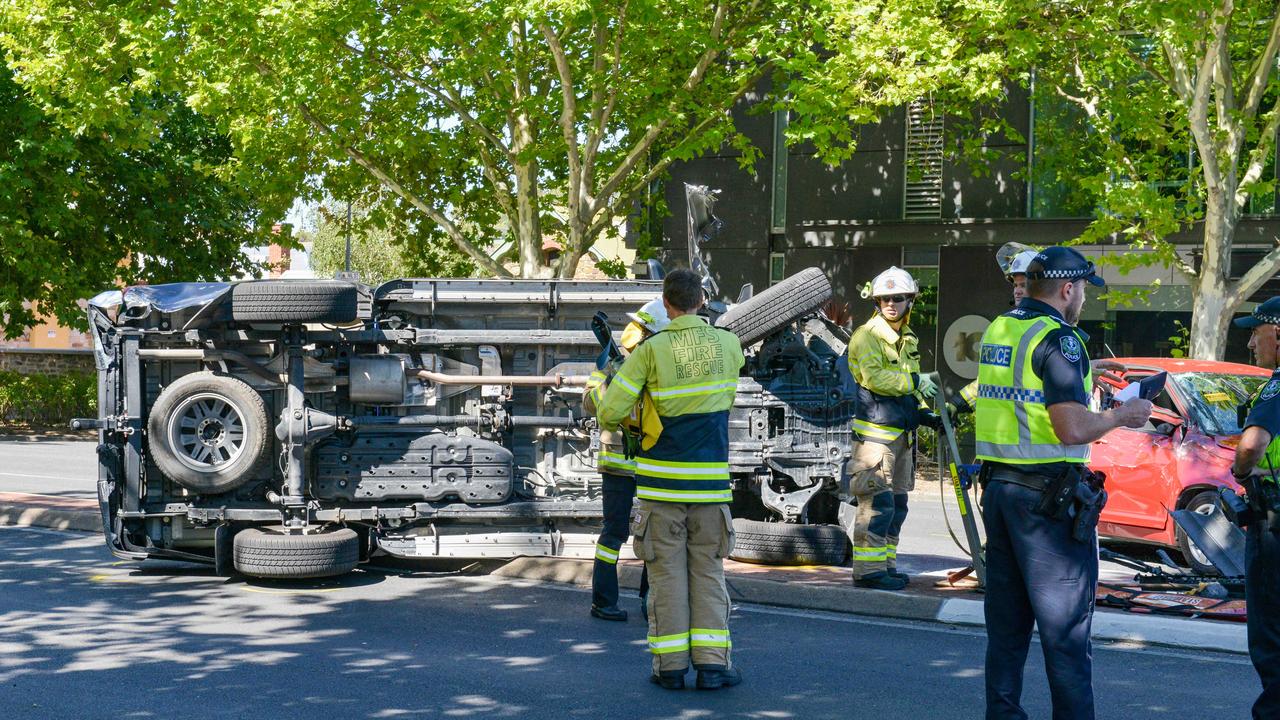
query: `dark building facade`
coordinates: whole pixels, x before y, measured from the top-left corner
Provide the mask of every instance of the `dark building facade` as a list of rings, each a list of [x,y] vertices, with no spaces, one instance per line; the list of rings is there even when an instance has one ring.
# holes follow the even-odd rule
[[[1037,146],[1036,112],[1025,91],[1011,90],[1001,113],[1028,140],[1020,143],[999,136],[985,141],[995,159],[982,174],[942,156],[948,138],[946,123],[920,104],[903,108],[878,123],[856,128],[857,148],[848,161],[830,168],[805,146],[786,148],[782,141],[784,115],[752,112],[750,97],[736,115],[740,128],[762,152],[751,175],[740,167],[740,155],[730,147],[674,166],[664,190],[669,213],[662,226],[665,261],[676,264],[687,262],[684,183],[702,184],[720,190],[716,213],[726,224],[720,234],[702,247],[726,300],[735,298],[741,285],[749,282],[759,289],[812,265],[824,269],[835,284],[836,306],[847,306],[855,324],[867,319],[872,309],[857,290],[890,264],[909,269],[926,289],[912,316],[930,370],[954,320],[978,311],[989,318],[1008,308],[1008,290],[994,262],[995,250],[1009,240],[1041,246],[1077,239],[1089,224],[1088,213],[1066,207],[1062,188],[1036,181],[1035,159],[1053,148]],[[1154,288],[1143,303],[1125,304],[1091,298],[1082,325],[1091,335],[1092,355],[1168,355],[1178,347],[1176,321],[1189,328],[1191,295],[1187,281],[1174,270],[1156,267],[1121,276],[1112,268],[1103,272],[1114,288]],[[1238,227],[1236,246],[1242,272],[1250,256],[1275,246],[1280,227],[1273,202],[1256,208]],[[1199,227],[1192,227],[1171,239],[1190,260],[1201,244]],[[1088,255],[1132,252],[1126,245],[1079,246]],[[1229,339],[1228,359],[1245,360],[1242,338]]]

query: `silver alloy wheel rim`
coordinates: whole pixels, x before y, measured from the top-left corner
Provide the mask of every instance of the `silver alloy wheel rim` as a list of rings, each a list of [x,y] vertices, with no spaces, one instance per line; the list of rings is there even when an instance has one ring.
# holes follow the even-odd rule
[[[1193,540],[1187,538],[1190,551],[1195,561],[1204,566],[1213,567],[1213,563],[1209,559]],[[1194,513],[1204,515],[1211,515],[1216,507],[1212,504],[1204,504],[1192,509]]]
[[[179,461],[188,467],[199,472],[217,471],[233,463],[242,453],[245,445],[244,418],[238,407],[228,397],[215,393],[199,393],[186,398],[172,413],[168,426],[169,443]]]

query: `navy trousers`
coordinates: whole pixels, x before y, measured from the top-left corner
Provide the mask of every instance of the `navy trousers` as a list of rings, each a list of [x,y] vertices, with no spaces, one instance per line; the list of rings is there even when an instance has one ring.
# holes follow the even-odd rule
[[[1033,512],[1041,492],[1017,485],[994,481],[990,483],[983,498],[983,516],[987,534],[985,615],[988,640],[986,655],[986,720],[1027,720],[1028,715],[1020,705],[1024,668],[1034,627],[1038,628],[1052,699],[1052,720],[1094,720],[1090,631],[1098,574],[1097,540],[1084,544],[1071,538],[1072,519],[1056,521]]]
[[[1262,691],[1252,707],[1252,717],[1256,720],[1280,720],[1280,535],[1269,530],[1264,520],[1250,524],[1246,536],[1246,585],[1248,645],[1251,659],[1262,685]]]
[[[630,532],[630,516],[636,485],[634,477],[607,473],[602,473],[603,483],[603,531],[599,537],[592,579],[592,604],[598,607],[617,606],[619,591],[616,563],[618,552],[628,539]],[[641,597],[647,595],[647,568],[642,572],[640,592]]]

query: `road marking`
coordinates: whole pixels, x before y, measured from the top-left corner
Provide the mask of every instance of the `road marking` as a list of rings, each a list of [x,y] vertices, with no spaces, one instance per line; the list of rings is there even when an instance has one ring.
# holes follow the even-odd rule
[[[98,536],[102,534],[84,531],[74,531],[60,530],[33,526],[15,525],[0,525],[0,530],[15,530],[24,531],[41,534],[49,534],[72,538],[84,538]]]
[[[32,474],[28,473],[20,473],[0,472],[0,476],[37,479],[60,480],[78,482],[83,481],[86,479],[82,477],[53,476]]]

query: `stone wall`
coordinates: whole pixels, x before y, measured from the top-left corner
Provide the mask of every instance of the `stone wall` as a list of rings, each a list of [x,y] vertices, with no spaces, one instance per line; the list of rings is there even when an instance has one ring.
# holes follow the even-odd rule
[[[26,349],[0,348],[0,371],[17,372],[24,375],[59,375],[73,373],[87,374],[95,371],[93,352],[88,349],[78,350]]]

